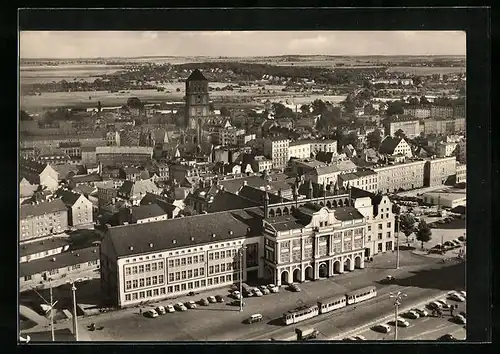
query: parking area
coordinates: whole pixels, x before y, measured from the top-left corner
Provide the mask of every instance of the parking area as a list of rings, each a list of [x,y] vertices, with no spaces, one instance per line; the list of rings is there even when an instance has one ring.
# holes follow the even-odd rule
[[[442,317],[433,316],[431,308],[425,307],[420,307],[427,311],[428,315],[417,319],[406,317],[405,313],[400,313],[400,317],[409,323],[407,327],[398,326],[398,340],[437,340],[446,335],[451,335],[458,340],[466,340],[466,332],[465,325],[460,323],[454,319],[449,310],[442,308]],[[352,336],[360,335],[367,340],[394,340],[395,326],[393,320],[379,324],[386,325],[389,327],[389,333],[384,333],[375,327],[369,328]],[[466,302],[461,302],[452,300],[445,296],[440,299],[444,300],[450,305],[458,305],[458,309],[453,311],[454,316],[462,312],[466,312]]]

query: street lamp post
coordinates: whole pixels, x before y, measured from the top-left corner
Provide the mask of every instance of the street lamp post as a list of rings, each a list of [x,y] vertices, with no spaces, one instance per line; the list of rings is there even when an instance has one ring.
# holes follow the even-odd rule
[[[390,293],[390,298],[394,298],[395,299],[394,303],[395,309],[395,329],[394,338],[395,342],[397,340],[398,330],[398,320],[399,314],[398,314],[400,303],[401,305],[402,298],[407,296],[408,295],[401,292],[399,290],[396,294]]]
[[[77,311],[76,292],[76,287],[74,282],[72,282],[72,288],[71,286],[73,301],[73,333],[75,337],[75,340],[77,341],[79,340],[78,335],[77,315]]]
[[[53,296],[51,278],[49,278],[50,294],[50,317],[51,335],[51,340],[54,341],[55,341],[54,325],[53,310],[53,306],[55,305],[53,302]]]
[[[400,215],[397,215],[396,217],[397,221],[397,225],[396,244],[396,269],[399,269],[400,265],[399,239],[400,231]]]
[[[238,251],[239,259],[240,277],[239,275],[240,281],[240,307],[239,311],[242,312],[243,310],[243,264],[244,252],[246,249],[245,245],[244,247],[243,245]]]

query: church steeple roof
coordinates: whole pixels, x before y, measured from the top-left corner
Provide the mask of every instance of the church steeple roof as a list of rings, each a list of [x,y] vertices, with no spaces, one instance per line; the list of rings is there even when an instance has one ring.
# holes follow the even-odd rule
[[[205,77],[201,72],[199,69],[195,69],[190,75],[187,79],[187,81],[208,81]]]

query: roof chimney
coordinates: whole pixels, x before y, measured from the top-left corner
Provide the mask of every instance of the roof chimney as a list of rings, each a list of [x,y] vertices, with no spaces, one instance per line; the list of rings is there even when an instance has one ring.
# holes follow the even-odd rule
[[[176,244],[176,240],[174,238],[172,241],[173,244]]]
[[[229,235],[233,235],[233,231],[231,229],[229,232]]]
[[[152,248],[153,248],[153,243],[149,243],[149,247]]]
[[[214,233],[212,233],[212,238],[215,238],[216,236],[216,234]]]
[[[193,237],[191,237],[190,240],[193,241],[196,239]]]
[[[134,250],[133,246],[129,246],[129,250],[132,251]]]

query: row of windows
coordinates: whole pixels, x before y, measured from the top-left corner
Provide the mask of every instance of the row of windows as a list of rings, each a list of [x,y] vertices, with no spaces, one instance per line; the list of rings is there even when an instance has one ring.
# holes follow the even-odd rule
[[[208,259],[211,260],[216,260],[224,258],[235,257],[237,251],[234,248],[233,250],[219,251],[211,253],[208,255]]]
[[[193,278],[193,277],[204,276],[204,268],[199,268],[197,269],[191,269],[186,271],[176,272],[169,273],[168,276],[169,282],[177,281],[182,280]]]
[[[165,267],[163,262],[153,262],[153,263],[142,265],[126,267],[125,269],[125,273],[126,275],[137,274],[141,274],[141,273],[154,271],[161,270]]]
[[[137,292],[125,295],[125,301],[131,301],[141,299],[149,298],[161,295],[165,295],[166,294],[166,290],[165,288],[161,288],[159,289],[155,289]]]
[[[140,287],[156,285],[164,283],[164,279],[163,275],[158,275],[160,276],[155,276],[137,279],[125,281],[125,288],[126,290],[135,289]]]
[[[225,263],[227,264],[222,264],[213,266],[209,266],[209,275],[221,272],[229,271],[233,269],[233,263]],[[235,268],[237,268],[236,266]]]
[[[169,268],[175,267],[182,266],[199,263],[204,261],[204,255],[202,254],[203,255],[198,255],[192,256],[176,259],[172,259],[168,260],[168,264]]]

